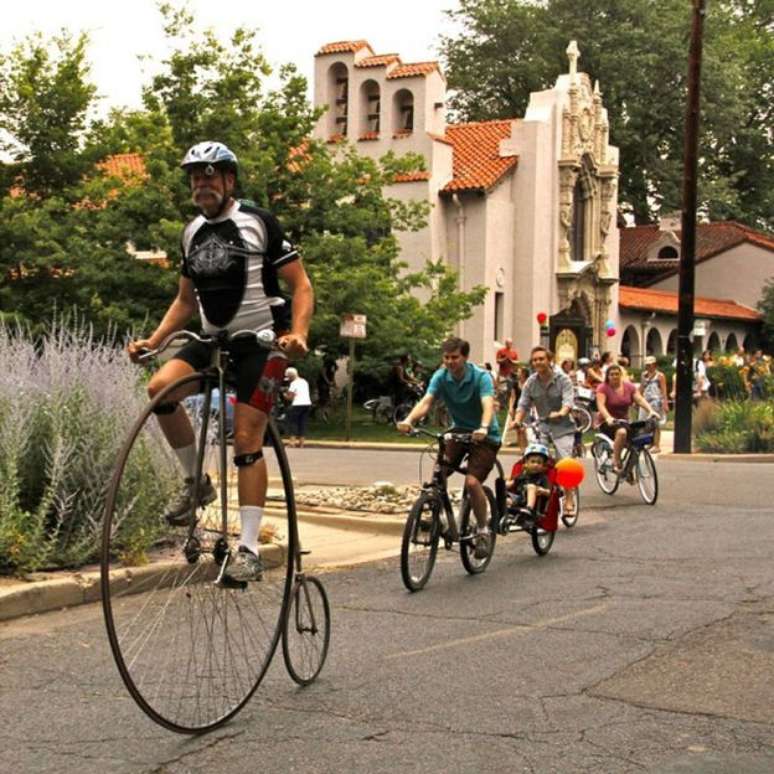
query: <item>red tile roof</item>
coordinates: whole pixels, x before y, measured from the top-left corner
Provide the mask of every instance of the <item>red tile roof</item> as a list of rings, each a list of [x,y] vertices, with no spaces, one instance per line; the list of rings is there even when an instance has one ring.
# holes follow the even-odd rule
[[[619,290],[619,307],[623,308],[658,312],[676,315],[678,311],[678,297],[676,293],[665,291],[620,285]],[[758,321],[762,319],[761,313],[751,308],[738,303],[732,300],[701,297],[694,297],[694,311],[697,316],[752,321]]]
[[[394,183],[401,183],[423,181],[429,180],[431,175],[429,171],[415,171],[411,172],[397,174],[394,179]]]
[[[434,71],[440,72],[440,67],[438,61],[426,61],[428,62],[404,63],[391,70],[387,75],[387,79],[394,79],[426,75]]]
[[[314,56],[319,56],[327,54],[338,53],[357,52],[363,48],[367,48],[373,52],[367,41],[363,40],[357,41],[339,41],[323,45]]]
[[[453,142],[447,137],[430,132],[426,133],[434,140],[453,146]]]
[[[484,190],[490,188],[518,164],[518,156],[501,157],[499,153],[500,141],[511,136],[512,120],[498,120],[448,126],[446,136],[453,146],[453,179],[442,190],[449,192],[468,190]]]
[[[696,264],[742,243],[748,242],[774,251],[774,236],[750,228],[734,221],[717,221],[719,222],[697,224],[696,245]],[[653,262],[647,262],[648,251],[653,244],[662,234],[657,224],[624,228],[620,230],[620,265],[622,269],[631,267],[639,271],[648,265],[648,271],[656,271],[660,274],[665,268],[670,269],[669,274],[674,273],[678,264],[678,259],[671,261],[662,259],[651,269]],[[678,240],[682,237],[680,230],[674,232]]]
[[[393,62],[400,62],[400,58],[398,54],[391,53],[393,54],[384,54],[367,57],[355,63],[355,66],[359,68],[365,68],[381,66],[385,66]]]

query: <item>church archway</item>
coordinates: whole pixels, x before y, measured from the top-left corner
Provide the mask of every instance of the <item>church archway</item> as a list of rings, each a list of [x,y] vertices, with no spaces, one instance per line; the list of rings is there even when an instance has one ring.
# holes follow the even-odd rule
[[[663,343],[660,332],[656,328],[652,327],[648,332],[646,342],[646,354],[656,356],[663,354]]]
[[[640,365],[641,349],[639,336],[635,327],[631,325],[624,330],[621,345],[621,353],[627,357],[632,365]]]
[[[735,333],[730,333],[726,340],[725,348],[726,352],[736,352],[739,347],[737,339]]]
[[[706,348],[711,352],[716,352],[720,351],[721,347],[720,342],[720,338],[717,331],[713,331],[709,336]]]

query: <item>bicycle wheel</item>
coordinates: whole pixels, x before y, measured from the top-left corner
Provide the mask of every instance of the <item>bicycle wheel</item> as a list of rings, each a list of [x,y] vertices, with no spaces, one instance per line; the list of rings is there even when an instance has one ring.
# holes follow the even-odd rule
[[[571,415],[577,429],[582,433],[588,432],[592,425],[592,418],[591,414],[583,405],[575,404],[571,410]]]
[[[573,528],[577,523],[580,511],[580,490],[578,486],[573,490],[574,494],[575,511],[573,515],[567,515],[565,512],[565,499],[563,496],[560,501],[561,513],[561,519],[566,528]]]
[[[636,467],[636,471],[638,486],[642,499],[646,504],[655,505],[658,495],[658,477],[654,459],[647,449],[641,449],[639,452]]]
[[[401,549],[401,574],[405,586],[412,592],[422,589],[431,575],[436,558],[440,533],[440,513],[443,506],[439,497],[433,494],[422,493],[412,507],[404,528]]]
[[[326,659],[330,640],[330,611],[328,599],[322,582],[314,576],[298,577],[294,584],[285,618],[283,632],[283,656],[287,670],[293,680],[304,687],[314,681],[322,669]]]
[[[617,491],[620,481],[619,477],[613,469],[613,456],[611,447],[606,443],[600,440],[596,440],[592,446],[592,454],[594,462],[595,475],[600,488],[605,494],[612,495]]]
[[[471,574],[477,574],[483,572],[490,562],[494,553],[496,538],[496,533],[490,529],[489,540],[489,549],[486,557],[480,558],[475,557],[475,542],[472,538],[476,529],[477,523],[469,496],[466,490],[463,496],[460,508],[460,558],[466,571]],[[484,486],[488,510],[487,522],[491,527],[494,515],[497,511],[496,500],[489,486]]]
[[[208,475],[217,494],[215,501],[195,508],[195,518],[182,526],[171,524],[163,517],[183,477],[177,461],[162,434],[153,407],[175,391],[201,385],[207,395],[215,380],[210,376],[195,373],[170,385],[147,406],[134,426],[118,458],[108,492],[103,527],[101,566],[102,601],[109,641],[120,674],[133,699],[151,719],[174,732],[197,733],[220,726],[242,708],[261,682],[279,641],[293,573],[294,530],[286,530],[283,538],[277,528],[274,542],[260,546],[265,569],[262,582],[251,582],[243,589],[222,588],[213,584],[239,527],[228,501],[236,502],[236,475],[232,465],[222,466],[220,442],[213,443],[208,411],[197,411],[194,419],[202,462],[202,476]],[[270,478],[279,474],[283,479],[287,518],[295,519],[290,474],[283,448],[271,423],[265,451]],[[275,519],[266,517],[269,527]]]
[[[535,527],[530,532],[531,542],[534,550],[540,557],[548,554],[553,544],[555,536],[555,531],[548,531]]]

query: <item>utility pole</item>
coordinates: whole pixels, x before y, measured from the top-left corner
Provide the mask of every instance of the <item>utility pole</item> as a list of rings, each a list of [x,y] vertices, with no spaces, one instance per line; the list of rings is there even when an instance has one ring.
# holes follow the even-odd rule
[[[681,252],[679,275],[679,287],[675,426],[674,453],[691,453],[693,358],[692,332],[694,325],[694,304],[697,186],[697,153],[700,110],[700,87],[703,23],[706,12],[706,0],[692,0],[693,12],[689,59],[687,108],[684,135],[684,159]]]

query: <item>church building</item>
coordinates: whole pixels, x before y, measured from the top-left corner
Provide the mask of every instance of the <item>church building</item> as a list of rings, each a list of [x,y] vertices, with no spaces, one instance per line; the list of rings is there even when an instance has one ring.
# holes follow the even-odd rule
[[[588,355],[594,350],[628,350],[636,362],[649,350],[648,335],[656,320],[661,324],[658,355],[666,352],[671,328],[676,329],[676,293],[671,286],[641,299],[642,289],[620,287],[622,233],[617,221],[619,153],[609,142],[609,122],[600,86],[578,69],[580,53],[574,40],[567,49],[568,72],[559,75],[553,88],[531,94],[524,118],[456,124],[446,123],[446,81],[437,61],[404,63],[398,54],[377,54],[365,40],[324,44],[315,56],[314,106],[327,108],[314,131],[317,138],[333,143],[348,141],[363,155],[378,158],[391,150],[399,156],[410,151],[424,156],[427,170],[399,177],[384,193],[399,200],[425,200],[431,205],[427,226],[419,232],[398,234],[402,259],[414,270],[421,269],[427,260],[441,260],[456,269],[462,290],[483,284],[488,289],[485,301],[456,332],[471,342],[471,358],[478,362],[490,360],[505,338],[512,338],[522,358],[542,337],[561,359]],[[745,304],[729,301],[723,309],[707,306],[709,324],[720,310],[722,337],[741,341],[758,330],[760,315]],[[543,331],[536,319],[543,314],[547,317]],[[704,342],[698,330],[696,346]]]

